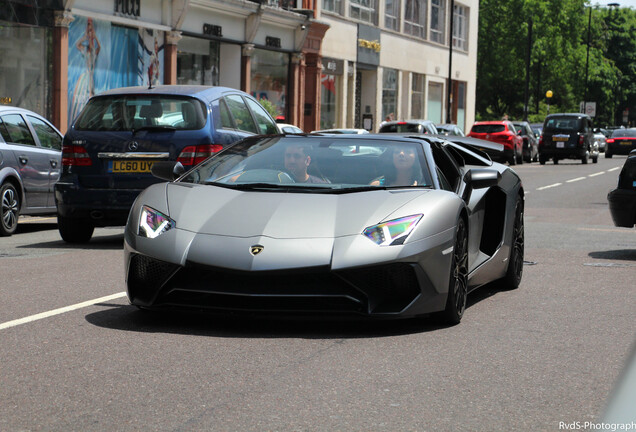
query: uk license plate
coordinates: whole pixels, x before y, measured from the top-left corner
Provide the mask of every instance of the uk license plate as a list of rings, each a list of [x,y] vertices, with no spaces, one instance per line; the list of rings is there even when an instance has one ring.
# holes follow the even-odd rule
[[[555,135],[554,137],[553,135],[553,140],[558,142],[562,142],[570,140],[568,135]]]
[[[153,161],[133,160],[113,160],[109,162],[108,172],[115,173],[149,173],[153,164]]]
[[[624,145],[631,145],[632,143],[632,141],[621,141],[621,143],[619,144]]]

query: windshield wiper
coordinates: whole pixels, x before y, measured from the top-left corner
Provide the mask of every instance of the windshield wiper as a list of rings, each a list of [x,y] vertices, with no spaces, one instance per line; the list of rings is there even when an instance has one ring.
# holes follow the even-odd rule
[[[176,128],[172,126],[162,125],[147,125],[136,129],[132,128],[132,134],[134,135],[138,132],[142,131],[163,132],[169,132],[176,131]]]
[[[255,190],[293,192],[318,193],[329,193],[336,192],[339,190],[328,187],[309,186],[307,185],[292,184],[262,183],[223,183],[212,181],[206,182],[203,184],[228,188],[238,190]]]

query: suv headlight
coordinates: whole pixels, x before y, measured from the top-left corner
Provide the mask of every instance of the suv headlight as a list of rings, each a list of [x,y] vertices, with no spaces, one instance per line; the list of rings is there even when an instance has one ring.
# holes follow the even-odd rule
[[[392,245],[402,245],[408,236],[423,216],[423,214],[417,214],[384,222],[364,229],[363,234],[375,243],[381,246]]]
[[[150,207],[144,205],[141,211],[139,223],[138,235],[149,238],[155,238],[176,226],[176,222],[166,215]]]

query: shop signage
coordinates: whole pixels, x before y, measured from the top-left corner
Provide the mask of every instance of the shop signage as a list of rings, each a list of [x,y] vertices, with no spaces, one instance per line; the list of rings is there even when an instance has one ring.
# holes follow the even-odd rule
[[[0,97],[0,104],[11,104],[12,102],[12,98],[7,96],[3,97]]]
[[[368,67],[373,68],[379,66],[379,55],[381,48],[380,39],[381,41],[381,33],[379,28],[377,28],[360,24],[358,26],[357,49],[357,62]]]
[[[115,13],[124,15],[128,16],[132,16],[139,17],[140,15],[140,0],[115,0]]]
[[[276,48],[281,48],[281,40],[280,38],[267,36],[266,39],[266,46]]]
[[[344,71],[344,61],[342,60],[327,58],[322,58],[323,72],[324,74],[333,75],[342,75]]]
[[[223,37],[222,31],[222,27],[218,25],[208,24],[207,23],[203,25],[203,34],[208,35],[219,37]]]

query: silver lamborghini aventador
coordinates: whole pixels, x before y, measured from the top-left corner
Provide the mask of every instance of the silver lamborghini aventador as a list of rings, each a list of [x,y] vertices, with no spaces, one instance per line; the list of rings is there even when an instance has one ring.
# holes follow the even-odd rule
[[[139,195],[130,213],[125,232],[125,272],[129,301],[143,309],[190,308],[214,311],[287,314],[339,314],[378,317],[411,317],[435,313],[450,323],[458,323],[464,314],[468,292],[493,280],[506,289],[517,288],[522,277],[524,246],[524,190],[518,175],[507,166],[492,162],[481,150],[435,137],[370,135],[260,136],[245,139],[213,156],[186,172],[178,162],[155,162],[152,173],[170,182],[152,185]]]

